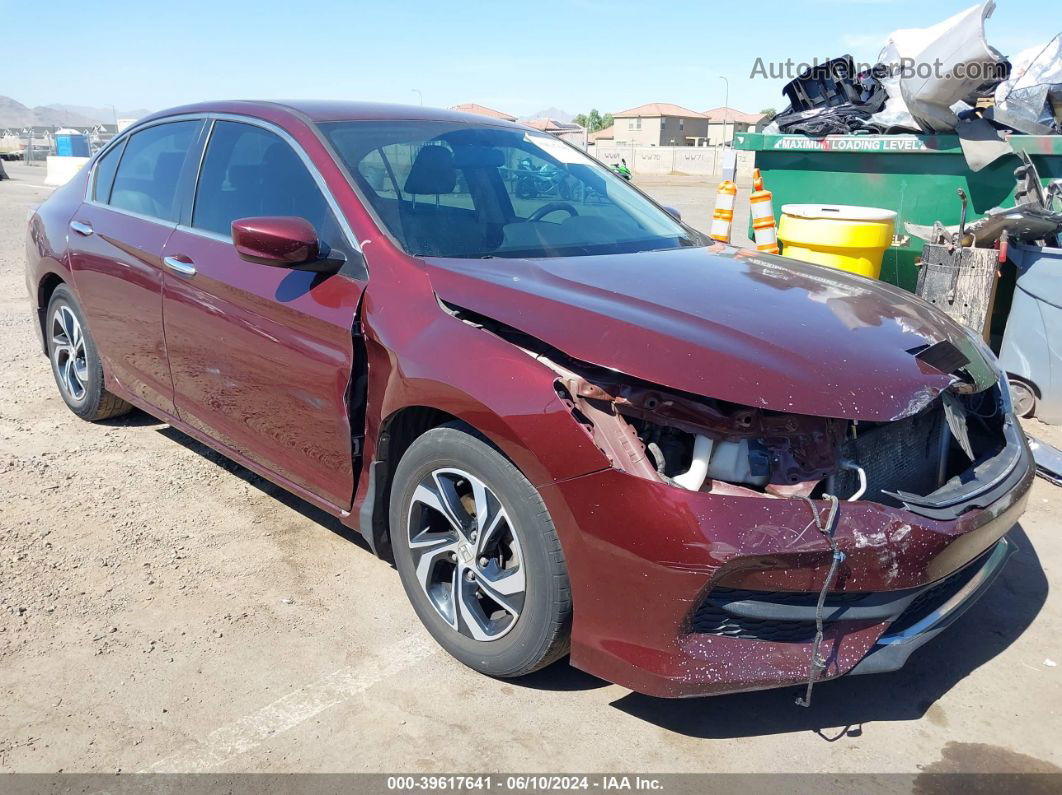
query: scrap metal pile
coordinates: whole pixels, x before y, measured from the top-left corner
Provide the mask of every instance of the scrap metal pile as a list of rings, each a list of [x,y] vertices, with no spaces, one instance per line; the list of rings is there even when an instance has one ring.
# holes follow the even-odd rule
[[[939,223],[929,226],[904,222],[907,233],[926,242],[983,248],[998,247],[998,241],[1014,241],[1032,243],[1047,247],[1058,248],[1062,243],[1062,180],[1054,180],[1045,188],[1034,164],[1025,152],[1015,152],[1023,162],[1015,171],[1014,206],[993,208],[984,213],[983,217],[969,224],[962,222],[956,226],[945,226]],[[966,197],[960,189],[964,219],[966,210]]]
[[[963,139],[1000,141],[997,131],[1039,135],[1062,134],[1062,34],[1008,59],[985,40],[984,23],[994,10],[994,0],[986,0],[930,28],[897,30],[890,35],[874,67],[858,72],[850,54],[810,67],[782,89],[790,105],[774,118],[765,132],[819,136],[834,134],[958,133]]]

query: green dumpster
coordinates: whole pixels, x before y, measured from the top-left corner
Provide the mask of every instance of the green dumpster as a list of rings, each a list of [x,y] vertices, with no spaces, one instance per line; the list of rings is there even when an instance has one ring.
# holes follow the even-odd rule
[[[917,279],[916,261],[922,250],[922,240],[905,235],[903,222],[930,225],[939,220],[947,226],[960,223],[961,205],[956,189],[962,188],[969,198],[968,223],[995,206],[1012,206],[1015,183],[1013,172],[1021,163],[1017,156],[1006,155],[975,174],[967,166],[957,135],[855,135],[814,138],[798,135],[768,135],[760,133],[739,133],[734,136],[736,149],[755,152],[755,164],[761,171],[766,188],[772,192],[776,221],[785,203],[813,203],[860,205],[889,209],[898,213],[895,244],[884,255],[881,279],[914,292]],[[1028,152],[1044,183],[1062,177],[1062,136],[1009,136],[1013,149]]]

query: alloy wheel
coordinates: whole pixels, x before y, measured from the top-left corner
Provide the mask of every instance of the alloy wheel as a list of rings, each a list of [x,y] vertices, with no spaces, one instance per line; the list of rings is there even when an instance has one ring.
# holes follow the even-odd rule
[[[77,318],[68,306],[60,305],[53,312],[51,327],[51,353],[60,386],[70,399],[80,402],[85,397],[88,378],[88,371],[83,330]]]
[[[1032,416],[1036,407],[1037,400],[1034,392],[1028,385],[1015,379],[1009,380],[1009,387],[1014,413],[1021,418]]]
[[[457,632],[478,641],[492,641],[507,635],[519,619],[526,597],[526,579],[519,541],[508,514],[495,494],[477,477],[458,468],[433,469],[417,486],[411,500],[408,517],[408,541],[417,582],[440,617]]]

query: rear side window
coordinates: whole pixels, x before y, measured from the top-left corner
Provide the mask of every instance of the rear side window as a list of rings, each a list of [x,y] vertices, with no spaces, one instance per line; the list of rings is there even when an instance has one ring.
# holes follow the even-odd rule
[[[257,126],[238,122],[217,121],[210,137],[199,179],[192,220],[192,227],[230,237],[232,222],[240,218],[266,216],[300,216],[313,224],[320,238],[331,245],[336,245],[338,227],[323,195],[306,167],[294,150],[276,134]]]
[[[96,167],[93,195],[94,200],[103,203],[109,203],[111,191],[120,159],[127,141],[123,140],[101,158]]]
[[[114,207],[169,221],[177,221],[180,208],[177,199],[178,185],[186,157],[193,144],[200,121],[183,121],[157,125],[134,134],[129,138],[115,176],[109,202]]]

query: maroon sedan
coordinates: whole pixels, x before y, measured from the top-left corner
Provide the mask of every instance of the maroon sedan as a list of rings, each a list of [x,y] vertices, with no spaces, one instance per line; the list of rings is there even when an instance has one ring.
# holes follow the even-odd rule
[[[580,669],[648,694],[690,696],[780,686],[898,668],[987,589],[1012,551],[1006,535],[1023,510],[1034,471],[994,358],[980,340],[908,293],[858,276],[714,244],[596,161],[558,139],[516,124],[439,110],[327,102],[224,102],[183,107],[150,116],[120,135],[31,217],[26,279],[59,392],[73,412],[91,422],[141,408],[357,528],[377,554],[393,557],[415,611],[439,644],[468,666],[495,677],[527,674],[567,654]]]

